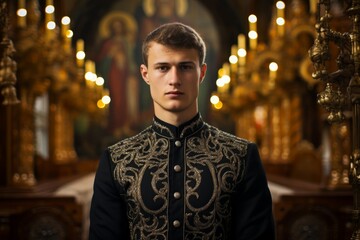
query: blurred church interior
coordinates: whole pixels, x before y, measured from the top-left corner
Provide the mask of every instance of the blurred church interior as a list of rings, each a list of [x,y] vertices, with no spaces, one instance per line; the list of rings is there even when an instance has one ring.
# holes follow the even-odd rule
[[[139,74],[141,59],[141,42],[146,34],[161,23],[179,21],[190,25],[197,29],[206,41],[208,72],[200,91],[199,101],[201,116],[208,122],[224,130],[257,143],[268,178],[273,201],[278,240],[301,239],[333,240],[360,239],[360,189],[357,171],[360,163],[359,123],[360,83],[358,74],[360,43],[359,29],[360,1],[322,0],[319,5],[317,0],[131,0],[1,0],[0,70],[0,239],[87,239],[92,186],[99,158],[106,146],[140,131],[152,121],[153,115],[149,93]]]

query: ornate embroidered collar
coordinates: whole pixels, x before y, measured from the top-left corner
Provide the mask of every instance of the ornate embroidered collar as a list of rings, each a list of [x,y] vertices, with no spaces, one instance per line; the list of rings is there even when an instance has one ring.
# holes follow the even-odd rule
[[[157,133],[169,138],[182,138],[190,135],[201,128],[204,124],[204,123],[200,114],[198,113],[197,115],[190,120],[184,123],[177,127],[167,123],[154,116],[152,127]]]

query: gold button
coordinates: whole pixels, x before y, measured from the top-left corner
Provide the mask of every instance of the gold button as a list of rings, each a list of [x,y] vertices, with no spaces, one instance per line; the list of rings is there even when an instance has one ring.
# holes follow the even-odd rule
[[[174,220],[173,222],[173,226],[176,228],[179,228],[181,224],[179,220]]]
[[[181,142],[179,141],[175,141],[175,146],[180,147],[181,146]]]
[[[174,168],[175,172],[180,172],[181,170],[181,166],[179,165],[175,165]]]
[[[180,192],[174,192],[174,197],[175,199],[179,199],[181,196]]]

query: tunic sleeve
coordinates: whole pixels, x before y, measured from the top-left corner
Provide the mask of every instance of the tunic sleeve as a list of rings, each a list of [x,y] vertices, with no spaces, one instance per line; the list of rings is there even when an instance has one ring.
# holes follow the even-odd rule
[[[107,240],[129,239],[129,229],[126,212],[126,204],[124,200],[121,196],[121,191],[114,181],[113,172],[111,169],[111,159],[108,149],[101,157],[94,181],[94,191],[91,204],[90,213],[90,221],[89,240],[98,240],[102,239]]]
[[[271,240],[275,239],[275,231],[274,220],[272,210],[272,201],[270,192],[267,183],[265,172],[263,168],[257,147],[255,144],[251,143],[248,146],[248,150],[245,163],[245,172],[242,180],[236,192],[233,204],[233,221],[232,221],[234,232],[233,231],[234,237],[231,239],[252,240]]]

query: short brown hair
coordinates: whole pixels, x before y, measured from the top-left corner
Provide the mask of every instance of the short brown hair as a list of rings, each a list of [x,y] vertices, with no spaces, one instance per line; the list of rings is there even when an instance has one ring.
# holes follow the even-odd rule
[[[198,51],[199,59],[201,65],[205,62],[206,52],[206,46],[203,40],[199,34],[192,28],[184,24],[177,22],[164,24],[154,30],[148,34],[143,43],[142,48],[142,56],[144,64],[147,65],[148,63],[148,51],[152,42],[155,42],[164,45],[168,47],[179,48],[194,49]]]

